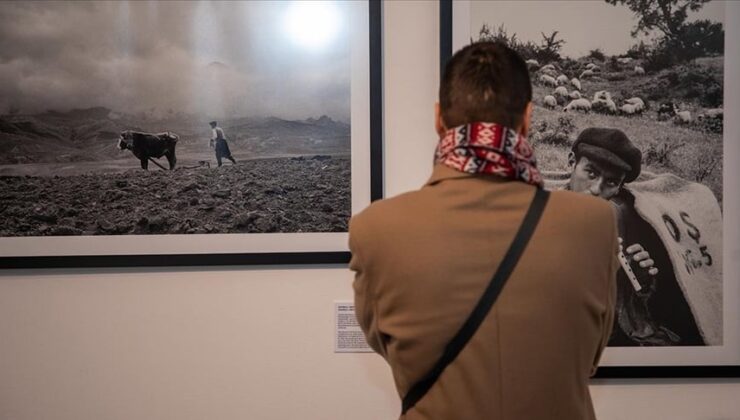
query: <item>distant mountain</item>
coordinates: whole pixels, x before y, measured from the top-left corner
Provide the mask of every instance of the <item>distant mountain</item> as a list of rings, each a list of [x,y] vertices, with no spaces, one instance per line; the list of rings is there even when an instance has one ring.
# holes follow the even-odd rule
[[[65,112],[51,110],[37,115],[22,115],[0,116],[0,164],[92,161],[107,160],[120,156],[116,147],[116,141],[124,127],[123,121],[111,120],[111,110],[102,107],[75,109]]]
[[[227,69],[230,67],[225,64],[221,62],[217,61],[213,61],[206,66],[206,68],[211,69]]]
[[[314,124],[320,126],[345,126],[349,127],[349,125],[341,122],[337,122],[333,120],[329,117],[325,115],[323,115],[317,119],[309,118],[305,121],[310,124]]]
[[[101,161],[121,158],[121,154],[115,143],[121,131],[129,129],[150,132],[172,131],[180,136],[181,140],[177,147],[181,150],[207,154],[207,140],[212,135],[208,124],[209,118],[197,117],[180,113],[173,113],[164,118],[152,118],[145,114],[133,115],[115,112],[103,107],[75,109],[66,112],[50,111],[34,115],[12,115],[0,116],[0,164],[90,161]],[[256,118],[252,117],[225,119],[220,121],[232,148],[246,152],[255,157],[288,154],[348,154],[350,150],[350,125],[323,115],[318,118],[309,118],[305,120],[288,120],[275,117]]]
[[[65,112],[50,110],[43,114],[42,115],[59,118],[76,119],[105,119],[109,117],[111,113],[110,109],[103,107],[92,107],[94,108],[80,109],[75,109]]]
[[[304,120],[290,120],[274,117],[255,119],[241,119],[223,122],[222,125],[228,138],[233,141],[238,147],[242,147],[256,155],[297,154],[314,154],[318,153],[327,154],[350,154],[350,125],[342,122],[335,121],[325,115],[317,119],[311,118]]]

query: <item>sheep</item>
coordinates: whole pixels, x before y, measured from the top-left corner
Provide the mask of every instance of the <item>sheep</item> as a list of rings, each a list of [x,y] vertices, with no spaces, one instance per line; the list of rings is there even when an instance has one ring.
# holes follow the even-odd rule
[[[643,100],[641,98],[637,97],[633,97],[624,101],[625,103],[635,105],[636,111],[636,112],[641,113],[645,108],[645,104]]]
[[[549,109],[555,108],[558,104],[558,103],[555,97],[551,95],[548,95],[544,97],[543,102],[543,106],[546,108],[551,108]]]
[[[547,71],[556,70],[554,64],[550,63],[543,66],[542,65],[541,71]]]
[[[546,86],[557,87],[558,85],[556,79],[551,76],[543,74],[539,78],[540,83],[541,83]]]
[[[556,79],[556,83],[557,81],[558,85],[567,85],[567,84],[569,81],[567,76],[563,74],[560,74]]]
[[[662,115],[672,113],[674,122],[676,124],[690,124],[692,121],[692,119],[690,111],[679,111],[678,107],[675,103],[671,102],[666,102],[660,105],[658,112],[658,119],[660,120]]]
[[[572,101],[565,107],[563,111],[566,112],[570,111],[570,110],[586,112],[587,114],[591,109],[591,104],[586,98],[577,99]]]
[[[692,119],[690,111],[679,111],[678,107],[674,104],[673,105],[674,119],[674,123],[679,124],[690,124],[692,121]]]
[[[637,113],[637,106],[633,104],[625,103],[619,109],[621,113],[628,115],[633,115]]]
[[[540,73],[541,74],[546,75],[555,78],[557,77],[559,73],[557,70],[553,69],[548,69],[542,70],[541,68]]]
[[[552,94],[556,99],[557,100],[559,105],[565,105],[567,102],[569,98],[569,94],[567,88],[563,86],[559,86],[554,90]]]
[[[592,70],[588,69],[586,70],[585,70],[579,75],[579,79],[582,79],[594,76],[595,73]]]
[[[553,94],[555,96],[568,96],[568,91],[566,87],[562,86],[558,86],[554,91]]]
[[[582,90],[580,81],[576,78],[575,77],[570,80],[571,85],[577,89],[578,91]]]
[[[677,111],[674,120],[676,123],[683,124],[690,124],[692,120],[690,111]]]
[[[597,101],[604,100],[602,101],[611,100],[612,98],[610,92],[609,92],[605,90],[594,92],[593,101]]]
[[[538,61],[533,59],[529,59],[525,61],[529,70],[537,70],[540,66]]]
[[[586,70],[590,70],[595,73],[598,72],[602,71],[601,70],[599,66],[593,63],[588,63],[585,67]]]
[[[592,109],[594,112],[606,114],[617,114],[617,107],[615,102],[610,98],[606,99],[600,99],[592,101]]]
[[[570,99],[579,99],[582,97],[579,91],[575,90],[571,92],[570,91],[569,95],[568,95]]]
[[[608,112],[612,114],[616,114],[617,110],[616,104],[613,100],[609,99],[605,101]]]
[[[595,92],[593,97],[592,108],[595,112],[609,114],[617,114],[617,108],[616,104],[613,100],[610,92],[604,90]]]
[[[543,74],[550,76],[554,78],[558,75],[558,71],[553,64],[549,64],[542,66],[539,71],[542,75]]]
[[[639,66],[635,66],[634,69],[634,73],[640,75],[644,75],[645,73],[645,71],[643,67]]]

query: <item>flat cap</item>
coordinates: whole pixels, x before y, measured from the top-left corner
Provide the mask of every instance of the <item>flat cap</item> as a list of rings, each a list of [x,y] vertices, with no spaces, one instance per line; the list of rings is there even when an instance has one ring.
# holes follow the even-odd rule
[[[642,152],[634,146],[627,136],[621,131],[617,129],[592,127],[586,129],[581,132],[573,144],[572,151],[579,156],[585,156],[603,164],[618,168],[625,172],[625,184],[633,181],[639,176],[641,169]]]

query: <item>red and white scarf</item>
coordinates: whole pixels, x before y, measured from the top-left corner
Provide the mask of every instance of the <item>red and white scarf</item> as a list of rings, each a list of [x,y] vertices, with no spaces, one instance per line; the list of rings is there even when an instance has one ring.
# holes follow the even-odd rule
[[[509,179],[521,181],[541,187],[543,183],[542,177],[536,166],[536,161],[533,150],[525,137],[520,135],[517,131],[495,123],[481,122],[468,123],[448,130],[445,136],[438,144],[435,154],[435,162],[463,172],[475,174],[490,174],[499,176]]]

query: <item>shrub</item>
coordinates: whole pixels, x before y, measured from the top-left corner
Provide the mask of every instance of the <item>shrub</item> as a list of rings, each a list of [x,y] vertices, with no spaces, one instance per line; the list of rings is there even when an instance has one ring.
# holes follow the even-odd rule
[[[614,72],[621,71],[622,69],[617,57],[615,56],[611,56],[609,60],[607,62],[607,70]]]
[[[670,159],[670,154],[675,151],[685,146],[685,143],[681,142],[673,142],[666,138],[661,138],[647,146],[643,155],[643,163],[646,165],[656,164],[664,166],[668,166]]]
[[[560,60],[559,65],[561,70],[563,74],[571,75],[571,77],[577,77],[581,71],[581,63],[573,59],[565,57]]]
[[[647,57],[647,56],[651,50],[651,47],[643,41],[641,41],[637,44],[635,44],[628,49],[626,56],[635,59],[641,59]]]
[[[686,99],[697,99],[702,106],[709,107],[718,107],[722,105],[723,101],[723,86],[722,75],[714,72],[708,68],[693,64],[678,66],[661,77],[666,80],[670,88]]]
[[[598,48],[589,51],[588,57],[599,61],[604,61],[606,58],[605,54]]]
[[[622,72],[610,72],[608,73],[604,73],[602,77],[608,81],[622,81],[627,79],[626,73]]]
[[[722,23],[705,20],[700,20],[689,23],[683,25],[680,32],[681,54],[684,60],[689,60],[697,57],[713,55],[722,55],[724,52],[724,31]]]
[[[533,143],[544,143],[559,146],[567,146],[571,144],[571,134],[575,131],[576,127],[574,121],[569,117],[559,117],[558,120],[557,125],[553,126],[546,121],[540,121],[534,128],[534,132],[531,137]]]
[[[644,68],[647,72],[654,72],[668,68],[674,65],[677,61],[675,56],[669,48],[663,47],[659,47],[649,51],[645,57]]]
[[[721,161],[721,157],[710,155],[703,154],[699,156],[696,162],[696,166],[692,170],[693,177],[695,181],[700,182],[704,181],[708,177],[713,173],[715,169]]]
[[[496,29],[492,29],[488,24],[483,24],[479,32],[478,41],[490,41],[503,43],[511,48],[521,55],[525,59],[534,59],[542,64],[561,60],[560,51],[565,43],[565,41],[557,38],[558,31],[552,32],[549,36],[541,33],[543,39],[539,45],[531,41],[522,42],[518,39],[516,33],[510,35],[503,24],[499,25]]]
[[[697,120],[697,125],[703,130],[712,133],[723,133],[723,118],[715,117],[716,118],[708,117],[701,118]]]
[[[704,20],[700,20],[682,25],[676,38],[663,37],[654,44],[646,48],[645,60],[645,70],[650,71],[658,71],[674,65],[687,62],[699,57],[718,55],[724,54],[724,30],[722,24]]]

